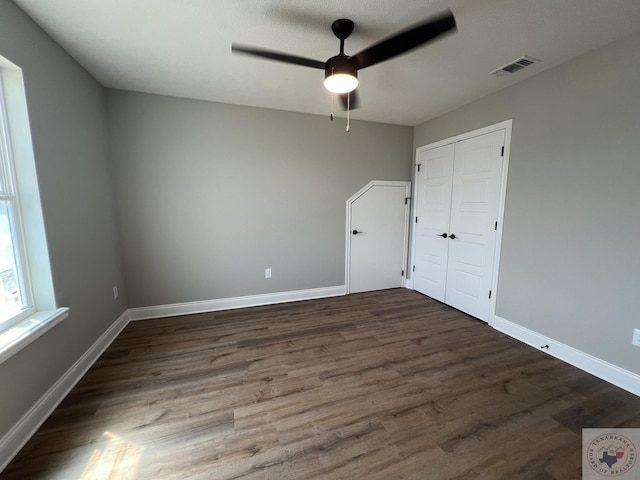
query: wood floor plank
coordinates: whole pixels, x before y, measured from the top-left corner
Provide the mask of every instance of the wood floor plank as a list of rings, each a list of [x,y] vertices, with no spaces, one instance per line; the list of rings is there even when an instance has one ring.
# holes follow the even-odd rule
[[[581,429],[585,427],[640,428],[640,398],[622,390],[495,331],[483,323],[445,305],[409,290],[399,289],[307,301],[130,323],[0,476],[8,480],[22,479],[87,480],[114,478],[129,480],[220,479],[224,480],[307,479],[425,480],[470,479],[573,480],[581,477]]]

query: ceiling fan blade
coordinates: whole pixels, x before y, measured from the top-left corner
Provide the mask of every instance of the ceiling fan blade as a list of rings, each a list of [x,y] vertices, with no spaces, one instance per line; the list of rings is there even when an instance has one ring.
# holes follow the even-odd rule
[[[297,56],[278,52],[264,49],[240,45],[234,43],[232,46],[232,52],[237,53],[250,55],[291,64],[299,65],[319,69],[325,69],[325,63],[317,60]]]
[[[359,108],[360,104],[359,100],[359,96],[356,89],[348,93],[339,94],[340,100],[344,110],[353,110]]]
[[[382,62],[391,58],[402,54],[427,42],[431,41],[444,34],[449,32],[453,33],[456,29],[456,25],[455,18],[449,9],[447,11],[418,25],[384,40],[352,56],[357,62],[359,70]]]

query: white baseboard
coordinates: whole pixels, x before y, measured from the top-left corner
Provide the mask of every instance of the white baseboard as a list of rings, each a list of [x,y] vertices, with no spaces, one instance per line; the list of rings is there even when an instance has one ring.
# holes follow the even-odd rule
[[[15,425],[0,440],[0,473],[27,442],[77,383],[124,328],[128,323],[129,319],[128,312],[124,312],[65,373]]]
[[[411,279],[407,279],[406,278],[404,287],[408,289],[413,290],[413,280]]]
[[[256,295],[173,304],[134,308],[128,309],[129,317],[131,321],[209,312],[257,306],[337,296],[346,295],[346,286],[338,286]]]
[[[490,326],[539,350],[541,346],[549,345],[542,351],[593,375],[634,394],[640,396],[640,376],[634,373],[607,362],[584,352],[552,339],[500,317],[495,316]]]

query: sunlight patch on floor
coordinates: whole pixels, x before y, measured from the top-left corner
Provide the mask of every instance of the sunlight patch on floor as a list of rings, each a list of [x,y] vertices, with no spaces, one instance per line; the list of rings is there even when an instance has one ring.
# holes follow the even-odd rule
[[[106,480],[110,479],[125,480],[131,480],[135,479],[139,464],[143,454],[144,448],[139,445],[121,438],[114,434],[107,431],[102,435],[109,440],[103,451],[95,450],[91,456],[86,467],[79,480]]]

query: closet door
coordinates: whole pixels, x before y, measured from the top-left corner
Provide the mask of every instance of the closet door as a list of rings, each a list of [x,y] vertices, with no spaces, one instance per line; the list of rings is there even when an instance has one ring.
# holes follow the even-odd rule
[[[444,303],[445,297],[449,241],[452,182],[454,166],[454,143],[444,146],[420,152],[417,162],[420,166],[416,177],[415,232],[413,285],[416,290]]]
[[[353,293],[401,287],[404,285],[404,271],[406,267],[406,258],[409,216],[409,208],[406,198],[410,196],[410,182],[372,182],[347,201],[348,215],[347,233],[348,238],[347,249],[347,293]]]
[[[497,130],[438,147],[419,151],[417,157],[415,213],[414,219],[413,284],[414,289],[484,321],[488,321],[491,305],[491,286],[493,282],[496,259],[497,226],[504,161],[505,130]]]
[[[446,279],[445,303],[487,322],[490,306],[490,292],[495,264],[497,224],[503,163],[502,150],[505,134],[504,129],[456,143],[451,208],[451,219],[449,233],[449,249]]]

